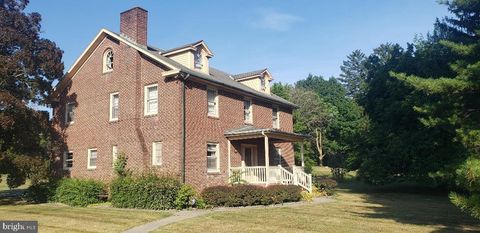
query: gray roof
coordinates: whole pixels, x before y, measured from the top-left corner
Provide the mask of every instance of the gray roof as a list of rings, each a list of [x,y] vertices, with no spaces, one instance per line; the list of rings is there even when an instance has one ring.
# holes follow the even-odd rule
[[[148,53],[154,56],[160,60],[168,64],[171,64],[182,72],[192,75],[202,80],[214,83],[223,86],[238,90],[252,95],[260,98],[264,100],[291,107],[296,108],[296,105],[278,96],[273,94],[269,94],[255,90],[241,83],[236,81],[226,72],[210,67],[210,75],[189,68],[171,59],[161,55],[158,51],[152,50],[147,49],[150,48],[156,48],[153,46],[143,46],[135,42],[120,34],[116,33],[115,34],[137,45],[138,47],[143,48],[141,52]],[[193,43],[195,44],[199,42]]]
[[[199,40],[199,41],[192,43],[187,44],[173,48],[161,51],[163,52],[161,53],[167,53],[177,50],[190,47],[202,42],[204,40]]]
[[[282,131],[278,129],[268,128],[258,128],[251,125],[245,125],[239,128],[227,130],[224,134],[226,136],[233,136],[254,135],[258,135],[264,133],[268,133],[281,135],[285,135],[292,136],[298,138],[310,138],[308,137],[310,136],[291,132]]]
[[[257,70],[244,73],[232,75],[234,76],[232,77],[236,80],[241,79],[247,77],[263,74],[262,73],[268,69],[265,68],[263,69]]]

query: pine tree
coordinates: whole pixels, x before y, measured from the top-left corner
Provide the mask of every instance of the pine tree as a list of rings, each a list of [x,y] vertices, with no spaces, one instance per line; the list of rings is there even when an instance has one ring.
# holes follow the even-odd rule
[[[439,42],[458,55],[459,59],[450,64],[455,74],[451,77],[429,78],[392,73],[392,75],[412,86],[417,90],[428,96],[435,96],[436,101],[431,101],[415,107],[416,111],[423,114],[421,121],[426,127],[434,128],[447,125],[454,128],[456,133],[456,139],[462,143],[469,158],[460,163],[456,171],[457,185],[464,189],[464,193],[454,193],[450,195],[452,202],[475,217],[480,218],[480,2],[476,0],[458,0],[444,2],[448,7],[450,12],[454,14],[454,17],[444,19],[440,24],[451,33],[451,38]]]
[[[365,65],[366,57],[364,53],[359,50],[354,50],[351,54],[347,56],[347,60],[343,61],[343,65],[341,67],[342,73],[338,79],[340,81],[347,91],[347,95],[353,98],[357,98],[362,95],[365,87],[365,80],[367,71]]]

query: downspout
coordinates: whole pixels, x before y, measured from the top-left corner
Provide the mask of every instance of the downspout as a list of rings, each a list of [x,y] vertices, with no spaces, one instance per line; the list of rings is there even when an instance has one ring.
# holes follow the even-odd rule
[[[179,76],[182,82],[182,134],[182,144],[181,175],[182,183],[186,183],[186,80],[189,78],[190,74],[180,73]]]

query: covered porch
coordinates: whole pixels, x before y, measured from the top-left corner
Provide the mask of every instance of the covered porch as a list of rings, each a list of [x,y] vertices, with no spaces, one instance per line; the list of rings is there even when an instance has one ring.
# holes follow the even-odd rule
[[[238,129],[231,130],[225,133],[228,145],[228,167],[230,182],[240,181],[254,184],[265,185],[273,184],[296,185],[301,186],[310,192],[312,189],[312,180],[311,175],[304,172],[303,142],[308,136],[287,132],[269,128],[255,128],[252,126],[246,126]],[[301,166],[295,166],[293,142],[300,144],[300,152]]]

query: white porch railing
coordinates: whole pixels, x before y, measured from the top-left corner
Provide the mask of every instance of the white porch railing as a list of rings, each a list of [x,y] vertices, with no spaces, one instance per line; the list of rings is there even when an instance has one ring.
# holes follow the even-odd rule
[[[304,188],[310,192],[312,191],[312,181],[311,174],[305,173],[301,167],[293,167],[293,173],[284,168],[280,166],[272,166],[268,167],[268,183],[267,180],[267,170],[265,166],[248,166],[246,167],[232,167],[230,173],[232,175],[236,176],[236,180],[237,179],[244,181],[248,183],[257,184],[275,184],[292,185],[296,185],[300,186]]]

